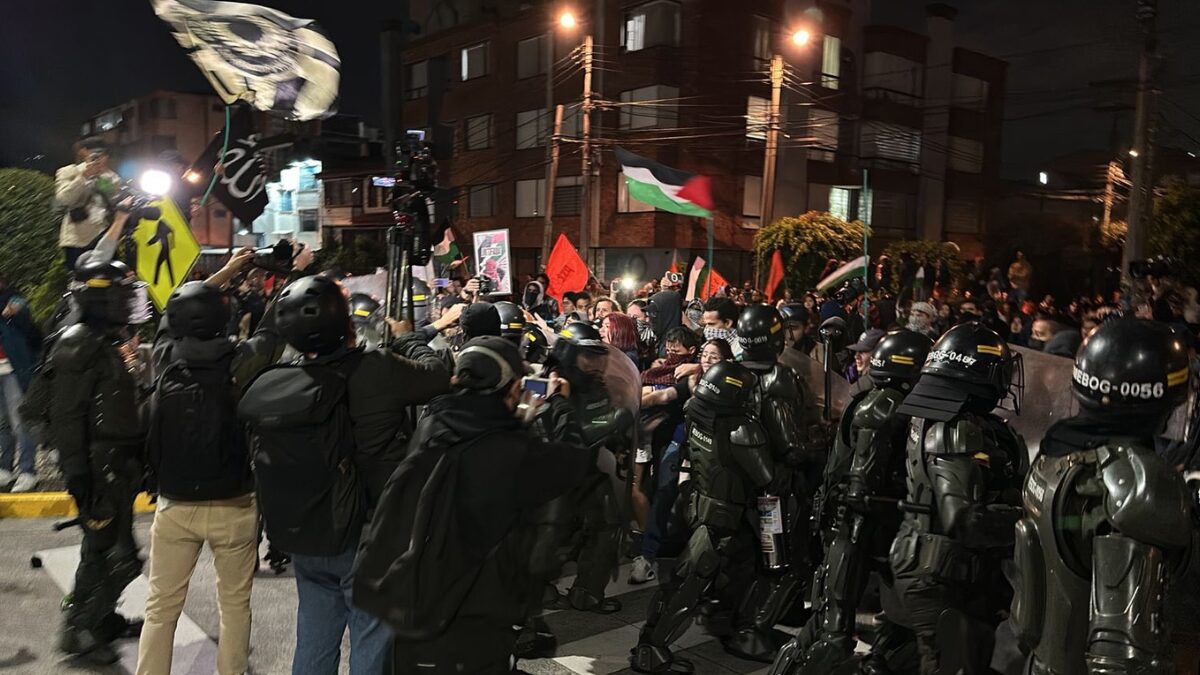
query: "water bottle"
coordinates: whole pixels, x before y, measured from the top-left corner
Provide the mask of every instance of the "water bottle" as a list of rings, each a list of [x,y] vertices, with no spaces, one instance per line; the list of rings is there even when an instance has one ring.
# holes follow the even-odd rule
[[[782,499],[765,491],[758,499],[760,547],[762,553],[764,568],[769,571],[782,573],[789,568],[789,553],[787,544],[785,511]]]

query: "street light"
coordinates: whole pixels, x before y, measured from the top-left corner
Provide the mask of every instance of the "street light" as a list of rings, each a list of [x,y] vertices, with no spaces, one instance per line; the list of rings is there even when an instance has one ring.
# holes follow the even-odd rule
[[[156,169],[151,169],[143,172],[140,177],[139,182],[139,186],[142,191],[153,196],[161,196],[170,192],[172,181],[171,176],[164,171]]]
[[[1135,149],[1130,149],[1128,153],[1131,157],[1137,158],[1139,155],[1138,151]]]
[[[1044,171],[1040,171],[1038,174],[1038,182],[1042,185],[1048,185],[1048,173]]]
[[[802,47],[807,45],[811,40],[811,34],[807,29],[798,29],[792,33],[791,38],[792,43],[796,46]]]
[[[574,29],[577,24],[576,16],[569,10],[564,12],[559,16],[558,25],[565,29]]]

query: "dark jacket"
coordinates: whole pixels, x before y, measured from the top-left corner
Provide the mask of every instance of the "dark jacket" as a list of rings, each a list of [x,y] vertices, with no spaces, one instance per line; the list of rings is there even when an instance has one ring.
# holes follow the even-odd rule
[[[416,335],[408,334],[393,340],[390,350],[340,350],[313,361],[353,367],[348,384],[348,403],[355,436],[355,463],[366,487],[369,507],[374,507],[388,479],[404,457],[407,443],[412,433],[411,408],[428,402],[449,389],[449,374],[443,360]]]
[[[15,300],[22,305],[21,309],[11,317],[6,319],[0,317],[0,343],[14,371],[22,390],[27,390],[39,359],[42,337],[24,300],[10,290],[0,290],[0,311],[11,301]]]

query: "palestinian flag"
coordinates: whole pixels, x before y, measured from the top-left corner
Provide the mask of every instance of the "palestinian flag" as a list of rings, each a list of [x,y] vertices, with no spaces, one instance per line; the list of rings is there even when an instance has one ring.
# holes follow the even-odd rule
[[[712,218],[713,203],[710,178],[666,166],[616,147],[615,152],[622,169],[631,197],[662,210],[683,215],[707,218]]]
[[[853,260],[845,263],[827,276],[818,283],[816,289],[821,292],[840,286],[846,281],[852,278],[859,277],[863,277],[866,264],[866,256],[861,256]]]
[[[693,264],[689,275],[687,292],[685,300],[690,301],[694,299],[706,300],[722,288],[729,285],[727,281],[701,257],[697,257]]]
[[[455,241],[453,232],[450,227],[446,227],[442,241],[435,245],[432,251],[434,262],[437,263],[439,269],[444,269],[462,256]]]

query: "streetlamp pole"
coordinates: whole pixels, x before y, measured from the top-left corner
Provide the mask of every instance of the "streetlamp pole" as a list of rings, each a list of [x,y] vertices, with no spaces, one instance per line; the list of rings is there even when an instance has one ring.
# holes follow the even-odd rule
[[[550,251],[553,229],[553,186],[556,181],[560,122],[556,120],[554,135],[547,139],[547,166],[545,203],[543,213],[544,220],[540,264],[544,268],[547,263]],[[547,116],[555,109],[554,100],[555,30],[555,19],[546,35],[545,109]]]
[[[583,91],[583,98],[580,112],[581,116],[582,188],[582,202],[580,212],[580,253],[586,263],[589,258],[589,250],[592,244],[590,240],[591,212],[590,205],[594,187],[592,183],[591,130],[591,115],[593,107],[592,94],[593,59],[593,36],[589,34],[585,37],[583,47],[583,66],[584,70]],[[547,192],[553,191],[553,186],[547,186]]]
[[[1128,228],[1122,260],[1122,276],[1128,278],[1129,262],[1146,258],[1147,228],[1146,221],[1153,197],[1154,181],[1150,167],[1154,130],[1154,120],[1157,89],[1156,76],[1157,43],[1156,22],[1156,0],[1140,0],[1137,14],[1143,28],[1143,49],[1140,60],[1139,73],[1139,83],[1134,134],[1132,182],[1128,212]]]
[[[779,139],[780,102],[784,69],[782,56],[776,53],[772,59],[770,69],[771,93],[761,186],[761,227],[769,226],[773,220],[777,160]]]

